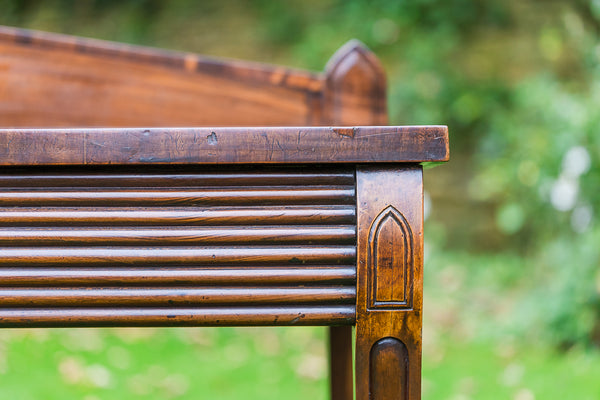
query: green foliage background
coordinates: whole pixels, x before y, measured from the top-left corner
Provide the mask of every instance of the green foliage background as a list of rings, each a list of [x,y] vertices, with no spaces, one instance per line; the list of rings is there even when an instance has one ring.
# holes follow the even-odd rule
[[[424,399],[513,398],[519,400],[562,398],[594,399],[600,397],[598,346],[600,342],[600,71],[600,0],[544,1],[522,0],[338,0],[248,1],[68,0],[32,1],[0,0],[1,24],[321,70],[334,51],[351,37],[362,40],[380,57],[388,74],[391,124],[448,124],[451,132],[451,163],[425,171],[429,215],[427,219],[424,351]],[[309,328],[298,334],[284,328],[270,338],[278,344],[277,359],[254,341],[268,331],[255,330],[235,342],[244,330],[175,331],[145,331],[153,340],[128,342],[119,332],[99,331],[102,344],[89,360],[85,350],[60,346],[66,331],[1,333],[6,369],[0,361],[0,392],[7,380],[18,383],[14,398],[40,398],[44,384],[23,385],[26,375],[39,366],[58,369],[56,381],[64,380],[61,398],[121,398],[116,393],[157,398],[187,398],[204,393],[219,393],[219,398],[228,398],[230,391],[210,378],[213,367],[227,377],[231,361],[213,348],[226,348],[225,339],[237,343],[251,362],[234,367],[231,379],[243,389],[233,395],[262,398],[325,397],[323,331]],[[9,368],[19,351],[33,344],[43,354],[30,369]],[[101,357],[110,349],[132,349],[130,367],[121,370]],[[145,352],[152,352],[163,370],[147,371]],[[185,349],[194,335],[206,335],[211,340],[200,341],[188,355]],[[106,386],[93,383],[104,367],[112,378]],[[286,337],[311,348],[308,359]],[[256,393],[254,381],[266,379],[268,391]],[[193,370],[206,372],[206,387],[194,377]],[[147,346],[156,341],[169,343],[166,349]],[[139,385],[155,388],[134,393]],[[272,367],[272,372],[257,372],[266,365]],[[202,370],[203,359],[213,364]]]

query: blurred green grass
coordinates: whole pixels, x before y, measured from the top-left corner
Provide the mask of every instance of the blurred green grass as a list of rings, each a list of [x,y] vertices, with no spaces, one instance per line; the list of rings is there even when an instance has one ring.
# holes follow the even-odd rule
[[[0,331],[0,398],[25,400],[52,399],[62,400],[133,399],[200,399],[210,395],[222,399],[325,399],[327,392],[324,329],[310,328],[192,328],[170,329],[135,328],[109,329],[17,329]]]
[[[572,349],[567,353],[558,353],[553,349],[543,345],[533,345],[513,339],[497,342],[450,342],[442,344],[442,353],[424,358],[423,385],[423,399],[453,399],[457,400],[476,399],[507,399],[522,400],[545,399],[568,399],[589,400],[598,399],[600,395],[600,353],[579,348]]]
[[[150,329],[124,328],[120,329],[90,329],[4,330],[0,332],[0,398],[25,400],[174,399],[201,399],[209,396],[221,399],[328,399],[323,328],[214,328]],[[474,340],[442,338],[434,343],[426,334],[424,341],[423,400],[508,399],[522,400],[541,399],[563,399],[594,400],[600,397],[600,352],[577,347],[561,353],[545,344],[533,344],[519,340],[517,336],[505,336],[500,340]]]

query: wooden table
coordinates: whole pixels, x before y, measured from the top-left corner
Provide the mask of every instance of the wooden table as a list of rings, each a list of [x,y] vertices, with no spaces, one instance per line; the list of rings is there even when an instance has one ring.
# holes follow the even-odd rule
[[[357,399],[420,399],[422,276],[422,163],[448,160],[448,140],[446,127],[385,127],[387,118],[385,74],[378,59],[358,41],[349,41],[330,59],[323,73],[196,55],[0,26],[0,119],[5,130],[0,130],[0,299],[0,326],[134,326],[263,325],[330,325],[332,400],[352,399],[355,362]],[[355,361],[350,327],[356,326]]]

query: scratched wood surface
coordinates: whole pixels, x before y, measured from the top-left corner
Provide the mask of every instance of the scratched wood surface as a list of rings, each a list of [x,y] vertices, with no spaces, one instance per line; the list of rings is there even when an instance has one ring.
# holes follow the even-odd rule
[[[212,164],[267,163],[315,163],[410,162],[445,161],[448,157],[448,136],[446,126],[409,126],[405,127],[292,127],[270,128],[147,128],[65,129],[32,129],[0,130],[0,165],[36,165],[69,164],[76,165],[99,164],[156,164],[189,163]]]

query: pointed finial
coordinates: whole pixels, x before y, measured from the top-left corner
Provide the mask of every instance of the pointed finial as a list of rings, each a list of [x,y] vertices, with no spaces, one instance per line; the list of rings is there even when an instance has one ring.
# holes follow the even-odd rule
[[[342,46],[329,60],[325,69],[325,104],[324,123],[343,125],[387,125],[386,92],[386,82],[385,73],[378,58],[360,41],[353,39]]]

